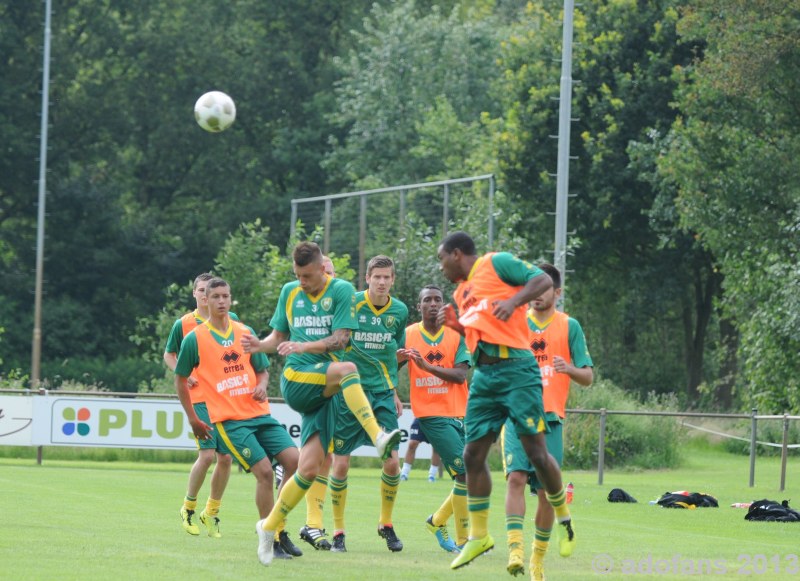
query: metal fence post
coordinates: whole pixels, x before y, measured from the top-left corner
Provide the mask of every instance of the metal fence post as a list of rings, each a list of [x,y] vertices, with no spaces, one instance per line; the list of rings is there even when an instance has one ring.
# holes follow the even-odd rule
[[[495,184],[495,179],[493,174],[489,180],[489,222],[488,229],[489,249],[494,251],[494,206]]]
[[[604,451],[606,427],[606,408],[601,408],[600,413],[600,425],[598,449],[598,485],[603,485],[604,460]]]
[[[357,288],[359,291],[364,289],[366,270],[366,257],[365,257],[367,218],[367,200],[366,195],[360,195],[360,202],[359,236],[359,258],[358,262],[359,266],[358,275],[358,283]]]
[[[785,490],[786,473],[788,452],[788,436],[789,424],[788,413],[785,412],[783,419],[783,433],[781,458],[780,492]]]
[[[405,225],[406,207],[406,193],[405,189],[400,191],[399,224],[399,230],[401,233],[404,232]]]
[[[753,407],[751,411],[751,428],[750,451],[750,466],[749,487],[754,487],[755,461],[756,456],[757,424],[757,408]]]
[[[443,215],[442,234],[442,238],[446,237],[449,227],[449,184],[445,184],[443,190]]]
[[[323,217],[324,229],[323,235],[324,237],[323,248],[323,252],[326,256],[330,251],[330,241],[331,219],[331,215],[332,203],[331,199],[326,199],[324,206],[324,219]]]

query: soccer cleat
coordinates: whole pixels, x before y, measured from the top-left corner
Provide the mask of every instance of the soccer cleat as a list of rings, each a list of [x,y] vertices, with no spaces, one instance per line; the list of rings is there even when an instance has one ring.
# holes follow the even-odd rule
[[[392,552],[400,552],[403,548],[403,544],[398,537],[397,537],[392,525],[384,525],[378,527],[378,534],[386,540],[387,548]]]
[[[512,543],[509,547],[509,558],[507,568],[508,573],[514,576],[516,576],[524,573],[524,551],[522,547],[519,543]]]
[[[545,581],[544,569],[542,564],[531,565],[531,581]]]
[[[388,460],[395,446],[399,444],[402,436],[401,431],[398,429],[390,432],[385,432],[381,430],[376,438],[375,445],[378,455],[382,461]]]
[[[279,533],[277,542],[278,542],[280,546],[285,552],[293,557],[299,557],[303,555],[302,550],[293,543],[289,537],[285,530]]]
[[[333,543],[331,548],[331,552],[347,552],[345,544],[345,532],[341,532],[334,535],[333,539]]]
[[[450,565],[452,569],[457,569],[469,564],[476,558],[491,551],[494,547],[494,539],[488,534],[481,539],[473,539],[468,541],[463,547],[459,555],[452,561]]]
[[[184,530],[188,533],[192,535],[199,535],[200,531],[199,526],[193,523],[193,519],[195,512],[194,510],[190,510],[182,507],[179,513],[182,521],[182,526]]]
[[[215,516],[211,516],[206,514],[205,509],[200,513],[199,518],[200,522],[206,527],[208,536],[214,538],[221,538],[220,528],[219,527],[220,523],[219,518]]]
[[[434,477],[436,476],[429,475],[428,478],[428,482],[431,483],[435,483],[436,478]]]
[[[273,544],[273,559],[279,559],[290,560],[293,558],[292,555],[287,552],[282,546],[280,542],[276,539]]]
[[[299,534],[300,538],[313,546],[317,550],[331,550],[331,544],[328,540],[325,529],[313,528],[306,525],[300,529]]]
[[[401,473],[400,478],[401,481],[408,481],[408,475]]]
[[[558,527],[559,537],[559,552],[562,557],[569,557],[573,553],[576,543],[575,535],[572,528],[571,519],[563,522],[559,523]]]
[[[256,530],[258,537],[258,548],[257,552],[259,560],[263,566],[269,566],[275,556],[274,547],[275,531],[265,531],[262,527],[266,519],[262,519],[257,522],[256,526]]]
[[[433,524],[433,515],[430,515],[426,521],[426,526],[429,532],[435,535],[440,547],[447,552],[454,553],[458,553],[459,549],[450,537],[446,525],[437,526]]]

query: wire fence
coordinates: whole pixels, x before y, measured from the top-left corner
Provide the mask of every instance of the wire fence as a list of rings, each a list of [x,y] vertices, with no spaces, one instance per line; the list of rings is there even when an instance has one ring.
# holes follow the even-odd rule
[[[291,236],[295,235],[298,221],[308,227],[321,226],[323,230],[322,250],[326,254],[333,251],[338,255],[349,254],[358,273],[359,290],[363,290],[366,262],[371,254],[387,253],[386,248],[400,238],[411,215],[443,236],[447,233],[450,223],[459,223],[457,200],[462,196],[475,196],[474,188],[486,183],[489,208],[487,219],[487,231],[489,247],[493,247],[495,229],[493,207],[495,191],[495,177],[491,174],[467,177],[318,196],[291,200]]]
[[[788,444],[790,421],[800,420],[800,416],[786,414],[782,415],[758,415],[756,407],[752,409],[750,414],[735,414],[692,412],[636,411],[619,411],[603,409],[597,410],[573,409],[565,410],[569,414],[595,414],[600,416],[598,442],[598,459],[597,468],[599,485],[603,484],[605,464],[605,447],[608,416],[617,415],[648,416],[655,416],[685,418],[712,418],[740,420],[749,419],[751,423],[749,439],[717,431],[712,432],[721,437],[743,440],[750,442],[749,453],[750,470],[749,475],[749,487],[754,487],[755,481],[755,470],[757,445],[767,445],[781,448],[781,465],[779,491],[785,490],[788,453],[790,449],[800,448],[800,444]],[[757,441],[758,422],[766,420],[782,420],[782,440],[781,444]],[[699,427],[686,423],[684,419],[680,425],[695,429]],[[704,428],[698,428],[704,431],[711,431]]]

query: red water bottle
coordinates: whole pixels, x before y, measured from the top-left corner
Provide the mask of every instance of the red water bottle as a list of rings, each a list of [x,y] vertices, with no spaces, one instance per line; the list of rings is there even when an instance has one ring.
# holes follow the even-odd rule
[[[571,504],[573,501],[574,485],[570,482],[569,482],[566,487],[565,491],[566,501],[567,504]]]

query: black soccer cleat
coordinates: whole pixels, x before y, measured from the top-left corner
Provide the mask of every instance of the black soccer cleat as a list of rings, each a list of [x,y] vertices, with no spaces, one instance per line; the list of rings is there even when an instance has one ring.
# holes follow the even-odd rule
[[[306,525],[299,530],[299,535],[302,540],[312,545],[317,550],[321,550],[328,551],[332,549],[331,543],[329,541],[325,529],[313,528]]]
[[[345,544],[345,533],[341,532],[334,535],[333,540],[333,544],[331,548],[331,552],[347,552]]]
[[[273,546],[273,559],[293,559],[292,555],[285,551],[280,542],[276,540]]]
[[[403,548],[403,544],[397,536],[392,525],[386,525],[378,527],[378,534],[386,540],[387,548],[392,552],[400,552]]]
[[[282,530],[278,536],[278,542],[282,548],[285,552],[293,557],[299,557],[303,555],[302,550],[293,543],[286,532]]]

